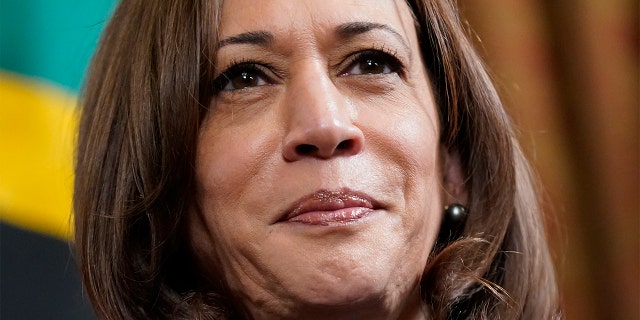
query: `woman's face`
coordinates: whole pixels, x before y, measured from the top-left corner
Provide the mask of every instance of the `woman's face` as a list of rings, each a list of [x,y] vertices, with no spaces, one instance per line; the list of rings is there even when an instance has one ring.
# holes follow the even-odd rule
[[[220,47],[215,57],[216,91],[199,136],[196,163],[197,207],[189,221],[191,242],[201,267],[210,279],[223,278],[238,302],[256,318],[293,318],[340,314],[347,310],[368,319],[398,316],[408,318],[421,309],[417,287],[440,225],[443,202],[438,120],[436,108],[419,49],[411,13],[404,1],[382,0],[265,1],[233,0],[224,2],[220,30]]]

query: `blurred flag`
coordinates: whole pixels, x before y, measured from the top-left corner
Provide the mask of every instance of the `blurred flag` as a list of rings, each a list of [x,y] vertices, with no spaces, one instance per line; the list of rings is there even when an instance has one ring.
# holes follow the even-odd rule
[[[0,319],[95,319],[82,295],[79,279],[67,241],[71,239],[71,204],[73,173],[73,147],[78,114],[76,107],[78,93],[86,67],[108,18],[117,0],[1,0],[0,5]]]

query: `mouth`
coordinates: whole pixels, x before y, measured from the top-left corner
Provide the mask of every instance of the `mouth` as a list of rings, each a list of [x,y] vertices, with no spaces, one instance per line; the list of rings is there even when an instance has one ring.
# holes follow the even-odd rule
[[[323,226],[340,225],[354,222],[365,217],[379,208],[377,202],[369,196],[363,193],[350,190],[331,191],[327,190],[321,190],[303,197],[294,203],[282,216],[278,222],[287,222],[304,224],[309,225]]]

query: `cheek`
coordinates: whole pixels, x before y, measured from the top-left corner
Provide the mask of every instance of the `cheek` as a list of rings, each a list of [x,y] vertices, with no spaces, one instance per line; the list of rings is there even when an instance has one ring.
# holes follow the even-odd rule
[[[410,235],[412,239],[425,243],[432,243],[440,223],[439,209],[441,205],[442,198],[440,185],[441,175],[438,163],[438,147],[435,133],[431,132],[432,126],[425,127],[423,123],[413,122],[407,122],[406,126],[400,128],[404,134],[404,141],[398,141],[399,145],[404,146],[399,150],[404,156],[405,161],[401,162],[405,179],[403,187],[404,202],[407,206],[406,211],[408,213],[405,222],[405,227],[415,233]]]
[[[241,238],[251,226],[248,220],[238,218],[243,216],[243,204],[248,195],[259,198],[263,197],[260,190],[267,190],[271,188],[251,188],[256,185],[265,185],[268,181],[261,182],[255,180],[264,179],[257,173],[272,169],[273,151],[277,144],[272,134],[267,133],[273,129],[260,123],[248,122],[237,126],[225,125],[224,121],[210,121],[215,127],[205,122],[199,138],[195,172],[197,187],[197,209],[192,211],[190,225],[190,236],[193,247],[199,257],[211,261],[214,254],[218,256],[235,256],[221,251],[228,250],[244,250],[236,244],[251,244],[253,239]]]
[[[230,117],[220,117],[216,116],[204,123],[198,143],[198,150],[196,158],[196,176],[199,192],[199,198],[219,206],[227,206],[236,204],[238,200],[248,193],[248,188],[255,179],[259,179],[258,171],[269,170],[276,159],[274,151],[278,145],[275,123],[270,116],[251,119],[242,119]],[[260,190],[251,190],[255,192]]]
[[[380,112],[361,113],[362,122],[367,124],[367,143],[373,153],[380,159],[380,172],[388,172],[389,176],[402,178],[395,187],[402,190],[403,202],[404,206],[397,211],[406,213],[402,219],[402,231],[407,234],[407,239],[419,246],[427,243],[429,250],[434,240],[440,225],[442,201],[441,172],[439,157],[440,146],[439,141],[439,128],[435,105],[428,90],[424,90],[421,94],[412,94],[400,95],[382,103],[378,103]]]
[[[439,165],[439,127],[434,104],[428,96],[419,101],[417,96],[401,96],[378,103],[379,109],[374,112],[363,112],[359,115],[367,138],[367,144],[371,151],[376,157],[385,161],[384,166],[395,168],[405,179],[405,183],[412,184],[434,184],[441,175]],[[404,186],[410,190],[418,186]],[[424,100],[424,105],[418,102]]]
[[[426,262],[434,244],[441,222],[442,193],[440,169],[438,159],[438,152],[437,135],[432,124],[424,126],[424,122],[407,122],[401,129],[405,136],[405,141],[398,142],[404,146],[400,151],[406,156],[404,164],[405,175],[404,194],[407,214],[403,222],[403,227],[407,232],[407,246],[412,249],[414,257],[410,257],[406,259],[415,259],[416,267],[423,271],[426,266]]]

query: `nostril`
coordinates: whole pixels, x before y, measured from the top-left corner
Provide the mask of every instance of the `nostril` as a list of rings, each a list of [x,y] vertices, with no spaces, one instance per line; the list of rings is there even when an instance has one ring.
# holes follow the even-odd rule
[[[316,146],[308,144],[301,144],[295,147],[296,152],[301,155],[307,155],[315,152],[319,149]]]
[[[351,148],[353,143],[352,142],[351,140],[344,140],[337,145],[336,149],[341,150],[347,150]]]
[[[284,140],[282,154],[285,160],[292,161],[303,159],[307,157],[321,159],[329,159],[335,156],[348,156],[355,155],[361,152],[363,148],[364,137],[359,129],[344,128],[337,126],[329,128],[332,130],[316,130],[309,132],[301,131],[290,133]]]

